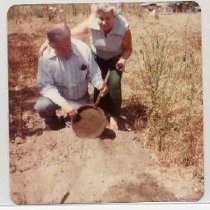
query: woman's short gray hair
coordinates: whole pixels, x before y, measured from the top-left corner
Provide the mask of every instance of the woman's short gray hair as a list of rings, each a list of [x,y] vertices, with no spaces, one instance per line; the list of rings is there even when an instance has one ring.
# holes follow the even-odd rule
[[[96,4],[92,4],[91,7],[91,13],[93,14],[97,14],[98,11],[109,12],[113,13],[115,16],[119,15],[121,9],[120,6],[121,6],[120,3],[94,3]]]

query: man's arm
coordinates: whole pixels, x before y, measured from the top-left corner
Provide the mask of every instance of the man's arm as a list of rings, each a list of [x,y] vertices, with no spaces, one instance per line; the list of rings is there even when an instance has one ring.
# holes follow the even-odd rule
[[[71,106],[67,100],[61,96],[58,90],[54,84],[53,74],[50,70],[50,67],[48,63],[48,60],[42,56],[39,58],[38,65],[38,72],[37,76],[38,86],[40,90],[41,95],[48,98],[53,102],[61,107],[66,113],[70,113],[73,110]]]
[[[98,65],[95,60],[93,55],[90,49],[88,49],[89,64],[88,79],[93,87],[97,88],[100,92],[101,90],[101,96],[103,96],[107,93],[108,89],[107,85],[106,84],[102,78],[101,71]]]

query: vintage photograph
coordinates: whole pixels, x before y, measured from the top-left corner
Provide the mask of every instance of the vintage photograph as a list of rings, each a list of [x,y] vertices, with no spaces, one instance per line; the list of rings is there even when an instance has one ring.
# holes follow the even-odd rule
[[[10,182],[11,199],[16,204],[29,204],[98,203],[123,203],[189,201],[197,201],[202,198],[204,191],[203,152],[203,114],[201,12],[199,5],[193,1],[155,2],[115,3],[34,4],[22,5],[13,5],[8,11],[8,54],[9,128]]]

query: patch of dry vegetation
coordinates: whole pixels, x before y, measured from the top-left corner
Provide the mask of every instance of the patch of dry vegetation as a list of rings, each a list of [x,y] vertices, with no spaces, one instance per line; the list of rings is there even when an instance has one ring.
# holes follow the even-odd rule
[[[133,23],[138,29],[134,30],[134,53],[130,62],[129,67],[133,73],[132,79],[137,78],[132,84],[132,90],[131,95],[126,95],[130,104],[141,111],[142,105],[146,106],[146,114],[147,122],[146,129],[147,131],[144,144],[149,148],[156,152],[162,164],[167,165],[174,163],[185,166],[194,165],[203,168],[203,132],[202,87],[201,50],[200,18],[198,14],[175,14],[168,16],[160,16],[159,20],[149,18],[143,21]],[[142,129],[142,117],[136,114],[135,125],[136,130]],[[133,112],[138,113],[138,111]]]

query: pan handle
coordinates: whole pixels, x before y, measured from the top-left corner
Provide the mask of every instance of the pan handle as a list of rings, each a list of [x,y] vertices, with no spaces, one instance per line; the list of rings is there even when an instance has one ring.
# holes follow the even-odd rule
[[[99,103],[101,98],[102,92],[101,90],[98,95],[95,103],[94,104],[96,107]],[[107,84],[108,79],[110,75],[110,72],[109,69],[104,80],[104,83]]]

